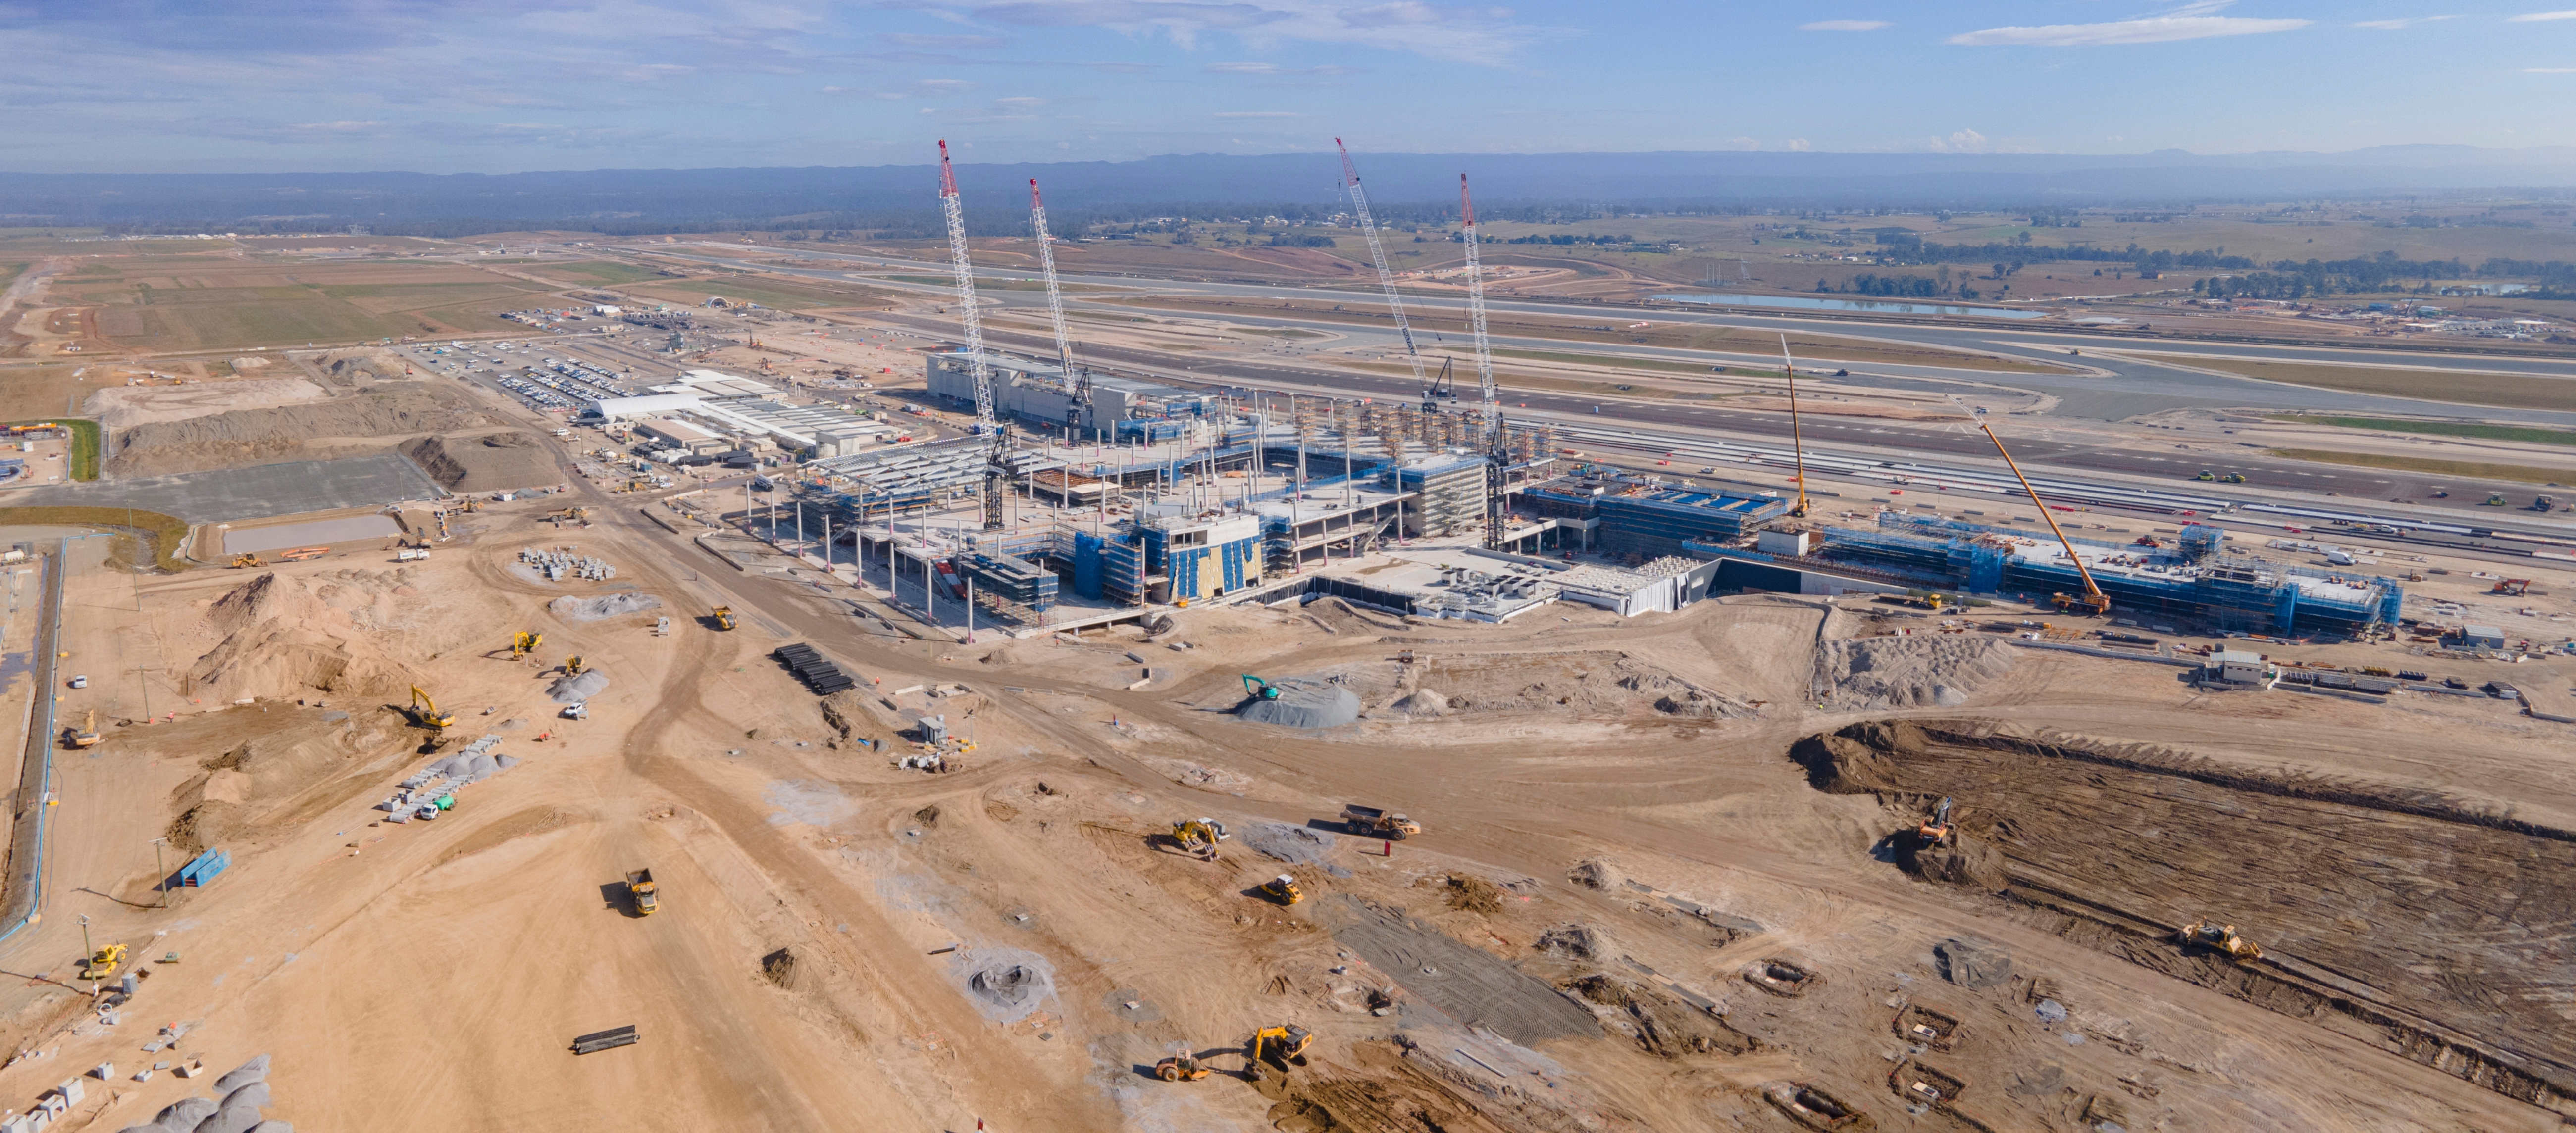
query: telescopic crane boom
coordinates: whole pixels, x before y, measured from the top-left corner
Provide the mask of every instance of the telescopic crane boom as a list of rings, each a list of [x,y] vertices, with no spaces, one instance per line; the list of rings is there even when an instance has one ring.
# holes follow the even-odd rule
[[[1336,137],[1336,146],[1340,153],[1345,184],[1353,202],[1372,256],[1378,278],[1389,305],[1396,326],[1405,345],[1409,365],[1418,387],[1424,380],[1423,365],[1382,246],[1380,236],[1354,165],[1341,139]]]
[[[962,214],[962,202],[953,176],[946,142],[939,140],[941,184],[940,194],[949,238],[960,311],[977,407],[977,422],[990,428],[996,421],[990,375],[985,358],[978,305]]]
[[[1030,179],[1032,209],[1032,224],[1039,249],[1040,262],[1048,299],[1048,307],[1065,387],[1072,400],[1068,408],[1068,425],[1078,425],[1081,417],[1081,406],[1088,382],[1076,374],[1051,245],[1051,237],[1037,179]]]
[[[1486,460],[1486,524],[1485,543],[1488,549],[1499,549],[1503,537],[1502,480],[1505,457],[1497,392],[1492,366],[1475,219],[1466,174],[1460,174],[1463,232],[1472,332],[1481,399],[1478,445]]]
[[[1800,424],[1794,378],[1794,367],[1785,333],[1780,336],[1784,365],[1783,372],[1787,381],[1793,428],[1793,452],[1795,460],[1798,497],[1795,508],[1790,512],[1790,516],[1803,518],[1809,513],[1809,506],[1804,478],[1802,429]]]
[[[2101,590],[2071,543],[2050,513],[2049,508],[2041,499],[1982,416],[1983,411],[1979,409],[1978,425],[1987,435],[2023,487],[2040,515],[2064,546],[2069,561],[2079,574],[2087,591],[2082,595],[2056,595],[2057,605],[2062,610],[2094,616],[2106,615],[2111,609],[2111,602]]]

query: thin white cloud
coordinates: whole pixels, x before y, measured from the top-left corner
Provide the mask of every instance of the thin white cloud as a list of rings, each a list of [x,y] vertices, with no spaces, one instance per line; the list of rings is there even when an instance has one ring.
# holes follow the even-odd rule
[[[1975,153],[1985,151],[1988,147],[1988,138],[1976,130],[1964,128],[1944,137],[1936,135],[1929,139],[1929,148],[1935,152]]]
[[[2576,10],[2555,11],[2521,14],[2510,17],[2508,22],[2533,22],[2567,20],[2576,19]]]
[[[1272,118],[1286,118],[1301,117],[1297,112],[1275,111],[1239,111],[1237,112],[1219,112],[1214,116],[1223,119]]]
[[[1044,105],[1046,101],[1041,98],[1030,96],[1003,97],[994,101],[996,105],[1016,109],[1031,109]]]
[[[974,5],[969,11],[981,22],[1026,27],[1101,27],[1128,33],[1159,32],[1184,49],[1195,49],[1204,35],[1224,32],[1257,49],[1291,41],[1349,44],[1496,66],[1541,34],[1540,29],[1516,23],[1511,9],[1487,7],[1439,7],[1415,0],[1368,3],[1330,0],[1002,0]]]
[[[1946,41],[1954,45],[2083,46],[2155,43],[2296,30],[2314,23],[2305,19],[2267,19],[2209,16],[2167,16],[2105,23],[1990,28],[1954,35]]]
[[[1319,76],[1356,74],[1357,68],[1335,65],[1325,65],[1303,68],[1284,68],[1275,64],[1256,62],[1211,63],[1204,68],[1207,72],[1221,74],[1239,74],[1269,76]]]
[[[1842,19],[1818,21],[1800,25],[1800,30],[1811,31],[1846,32],[1862,32],[1882,29],[1891,25],[1886,21]]]
[[[938,35],[907,33],[881,33],[879,38],[889,43],[909,47],[940,50],[1002,47],[1010,42],[1006,37],[983,35]]]
[[[2382,30],[2398,30],[2421,24],[2459,18],[2457,15],[2445,15],[2388,19],[2357,22],[2352,27]]]
[[[2523,73],[2548,74],[2576,74],[2576,67],[2560,68],[2535,68],[2523,68]]]

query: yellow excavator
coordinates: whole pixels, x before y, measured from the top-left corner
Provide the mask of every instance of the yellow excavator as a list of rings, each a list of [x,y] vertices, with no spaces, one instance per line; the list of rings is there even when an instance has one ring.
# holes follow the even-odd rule
[[[737,628],[733,612],[729,606],[719,606],[714,608],[712,616],[718,630],[729,631]]]
[[[250,553],[246,552],[233,557],[230,564],[232,568],[240,569],[247,568],[254,569],[264,567],[264,563],[256,553]]]
[[[411,689],[411,703],[407,710],[407,714],[415,726],[437,730],[451,727],[457,722],[454,713],[442,713],[427,693],[415,684]]]
[[[570,676],[578,675],[586,670],[583,658],[579,655],[574,655],[566,658],[562,665],[563,675]]]
[[[114,943],[97,948],[82,971],[81,979],[93,981],[105,979],[115,973],[127,957],[129,947],[121,943]]]
[[[1172,836],[1184,851],[1204,860],[1215,861],[1218,855],[1218,844],[1229,837],[1222,824],[1211,818],[1202,817],[1188,820],[1176,821],[1172,828]]]
[[[1258,886],[1258,892],[1281,905],[1290,906],[1302,901],[1303,893],[1293,876],[1284,873]]]
[[[2060,612],[2078,616],[2105,616],[2111,611],[2111,601],[2101,590],[2083,561],[2050,512],[2049,506],[2041,499],[1985,420],[1982,407],[1978,412],[1977,422],[2023,487],[2038,513],[2064,546],[2068,562],[2074,567],[2086,588],[2083,594],[2054,594],[2052,600]]]
[[[1251,1058],[1255,1064],[1268,1060],[1284,1069],[1291,1062],[1302,1063],[1304,1053],[1315,1041],[1313,1033],[1295,1024],[1259,1028],[1251,1040]]]
[[[2240,963],[2252,963],[2262,959],[2263,951],[2260,946],[2238,934],[2234,926],[2204,919],[2195,921],[2183,927],[2178,934],[2181,943],[2187,947],[2203,947],[2222,954]]]
[[[95,724],[97,714],[95,709],[90,709],[87,715],[86,727],[80,728],[65,727],[63,739],[68,748],[83,749],[95,746],[101,742],[101,735],[97,730]]]
[[[514,661],[522,660],[531,654],[542,644],[543,634],[535,631],[519,631],[514,636],[511,647],[511,654]]]

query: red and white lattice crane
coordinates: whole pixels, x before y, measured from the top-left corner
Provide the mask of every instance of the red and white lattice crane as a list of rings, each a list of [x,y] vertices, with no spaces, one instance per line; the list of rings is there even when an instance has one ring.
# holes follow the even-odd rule
[[[1030,180],[1033,231],[1039,247],[1039,255],[1048,302],[1048,307],[1065,389],[1077,402],[1067,410],[1072,423],[1078,424],[1080,415],[1080,399],[1088,383],[1077,377],[1073,364],[1071,347],[1051,244],[1051,237],[1037,179]]]

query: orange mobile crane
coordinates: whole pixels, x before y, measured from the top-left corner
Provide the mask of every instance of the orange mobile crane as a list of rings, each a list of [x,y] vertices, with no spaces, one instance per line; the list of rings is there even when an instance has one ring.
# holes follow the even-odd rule
[[[2062,612],[2084,616],[2105,616],[2111,609],[2111,601],[2101,590],[2071,543],[2036,492],[1984,418],[1980,408],[1977,423],[1997,449],[2032,501],[2039,514],[2061,541],[2072,564],[2084,583],[2085,593],[2080,595],[2058,594],[2053,596],[2056,607]]]
[[[1783,354],[1783,372],[1787,385],[1793,429],[1793,453],[1796,464],[1796,479],[1798,498],[1795,507],[1788,514],[1793,517],[1802,518],[1808,515],[1809,507],[1804,476],[1802,431],[1799,422],[1797,397],[1794,380],[1794,368],[1785,334],[1780,335]]]

